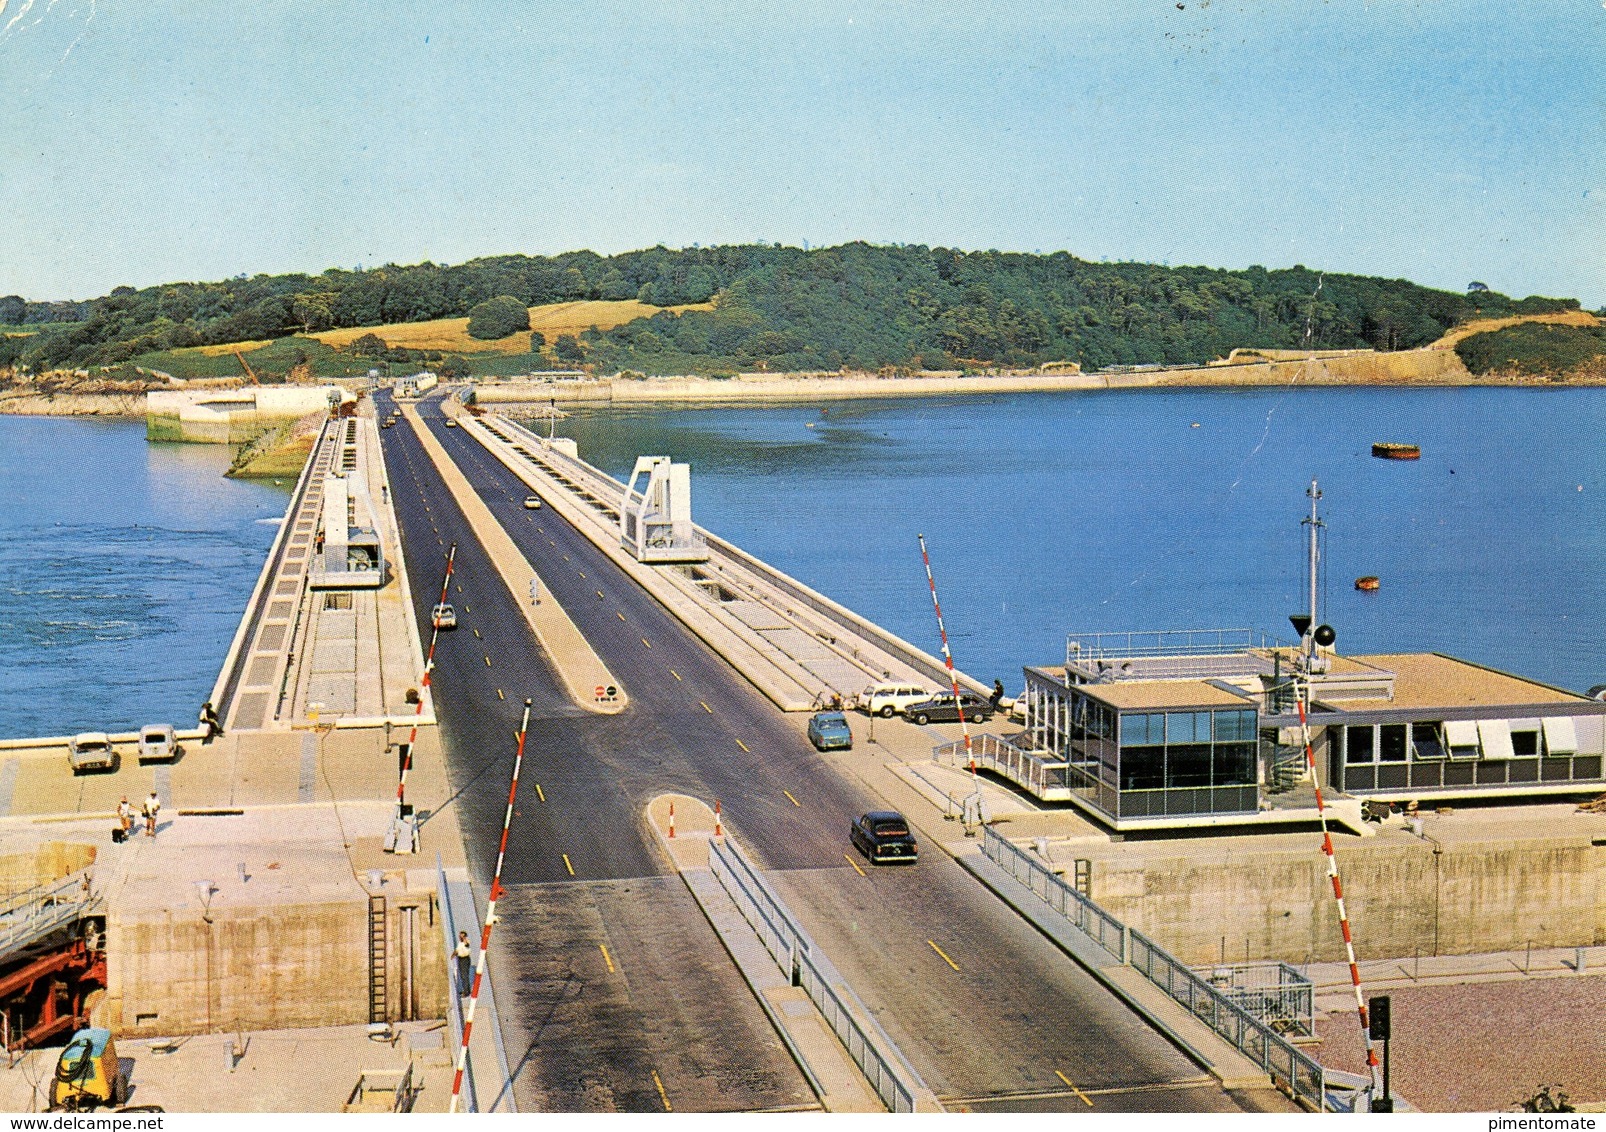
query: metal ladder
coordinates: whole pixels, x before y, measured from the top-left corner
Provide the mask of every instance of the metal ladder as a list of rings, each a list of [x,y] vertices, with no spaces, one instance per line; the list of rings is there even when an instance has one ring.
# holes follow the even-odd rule
[[[370,895],[368,913],[369,937],[369,1024],[387,1022],[387,922],[385,897],[378,895]]]

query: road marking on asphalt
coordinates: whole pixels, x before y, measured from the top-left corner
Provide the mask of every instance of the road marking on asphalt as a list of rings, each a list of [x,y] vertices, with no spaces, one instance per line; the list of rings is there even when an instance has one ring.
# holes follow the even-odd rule
[[[465,605],[464,613],[471,613],[471,607]]]
[[[713,714],[712,710],[704,701],[699,701],[700,704],[705,711],[709,714]]]
[[[1082,1100],[1091,1108],[1094,1102],[1081,1090],[1060,1070],[1056,1069],[1055,1074],[1061,1080]]]
[[[582,571],[578,571],[579,575],[581,578],[585,578],[586,574]]]
[[[650,643],[646,638],[642,638],[642,643],[646,648],[651,649],[652,647]]]
[[[481,635],[478,629],[476,627],[473,631],[476,638],[478,639],[482,639]]]
[[[939,956],[955,971],[960,971],[959,966],[932,940],[928,939],[928,943]]]
[[[594,592],[599,599],[602,599],[604,596],[602,591],[598,590]]]
[[[625,618],[622,612],[616,611],[616,614],[621,622],[625,622]]]
[[[456,587],[458,594],[463,592],[460,582]]]
[[[599,947],[609,973],[611,974],[616,972],[616,967],[605,945],[599,943]]]
[[[796,798],[787,790],[783,789],[783,793],[794,806],[800,808],[800,804]]]
[[[538,782],[535,787],[539,800],[544,804],[546,801],[541,785]]]
[[[484,657],[487,668],[492,666],[491,658],[487,655]]]
[[[499,700],[505,700],[504,690],[498,687],[497,692]]]
[[[567,871],[570,876],[574,876],[575,872],[568,856],[566,853],[561,855]]]
[[[862,878],[867,875],[865,872],[853,858],[844,853],[844,858]]]
[[[664,1086],[656,1070],[652,1070],[651,1074],[660,1096],[665,1112],[673,1111],[665,1090]]]
[[[565,555],[564,554],[563,559],[566,562],[570,561],[570,560],[569,556]]]
[[[683,680],[676,671],[670,668],[670,673],[678,682]]]
[[[740,748],[745,752],[750,753],[750,749],[738,738],[734,740]]]

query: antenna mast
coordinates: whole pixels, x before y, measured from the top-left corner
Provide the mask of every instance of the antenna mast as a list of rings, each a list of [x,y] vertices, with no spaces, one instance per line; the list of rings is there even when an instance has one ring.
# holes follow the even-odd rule
[[[1319,657],[1315,632],[1320,624],[1318,614],[1318,583],[1320,554],[1319,545],[1319,531],[1325,526],[1318,514],[1318,501],[1323,497],[1317,479],[1313,477],[1307,495],[1311,501],[1310,516],[1301,523],[1309,527],[1308,561],[1309,621],[1302,634],[1307,672],[1318,672],[1325,669],[1325,663]]]

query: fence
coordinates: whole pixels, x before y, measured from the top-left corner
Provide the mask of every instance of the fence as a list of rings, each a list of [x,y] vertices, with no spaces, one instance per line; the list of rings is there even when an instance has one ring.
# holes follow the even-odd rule
[[[915,1112],[916,1092],[928,1092],[887,1035],[881,1030],[829,960],[814,948],[811,941],[733,841],[709,840],[710,869],[743,913],[789,980],[805,990],[889,1112]]]
[[[1265,1023],[1242,1008],[1137,930],[1124,925],[1066,883],[1030,855],[987,827],[984,834],[984,855],[1030,889],[1112,957],[1133,968],[1299,1097],[1321,1110],[1331,1110],[1324,1068]]]
[[[101,897],[91,891],[89,870],[83,870],[57,880],[0,899],[0,957],[7,956],[82,918],[98,904]]]
[[[1208,982],[1231,1001],[1281,1033],[1307,1037],[1314,1034],[1314,989],[1311,981],[1294,968],[1283,962],[1212,964],[1206,976]]]
[[[991,770],[1025,788],[1034,795],[1045,800],[1063,800],[1070,797],[1066,774],[1067,762],[1040,752],[1027,751],[994,734],[984,732],[972,736],[971,751],[967,753],[964,740],[957,740],[937,745],[932,750],[932,760],[936,763],[964,767],[972,756],[979,767]]]

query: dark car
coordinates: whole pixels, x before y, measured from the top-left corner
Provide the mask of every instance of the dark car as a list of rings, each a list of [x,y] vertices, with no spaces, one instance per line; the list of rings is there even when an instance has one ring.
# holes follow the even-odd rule
[[[807,730],[808,739],[818,751],[837,750],[848,750],[852,748],[852,734],[844,714],[839,711],[816,712],[810,719]]]
[[[915,863],[918,858],[918,846],[907,821],[902,814],[894,811],[874,811],[863,814],[853,822],[850,828],[850,839],[853,845],[873,863],[886,862],[900,862]]]
[[[907,706],[903,713],[906,718],[920,725],[936,722],[956,722],[960,720],[959,708],[962,704],[964,719],[982,724],[990,718],[993,710],[989,701],[974,693],[960,692],[958,705],[952,692],[944,692]]]

